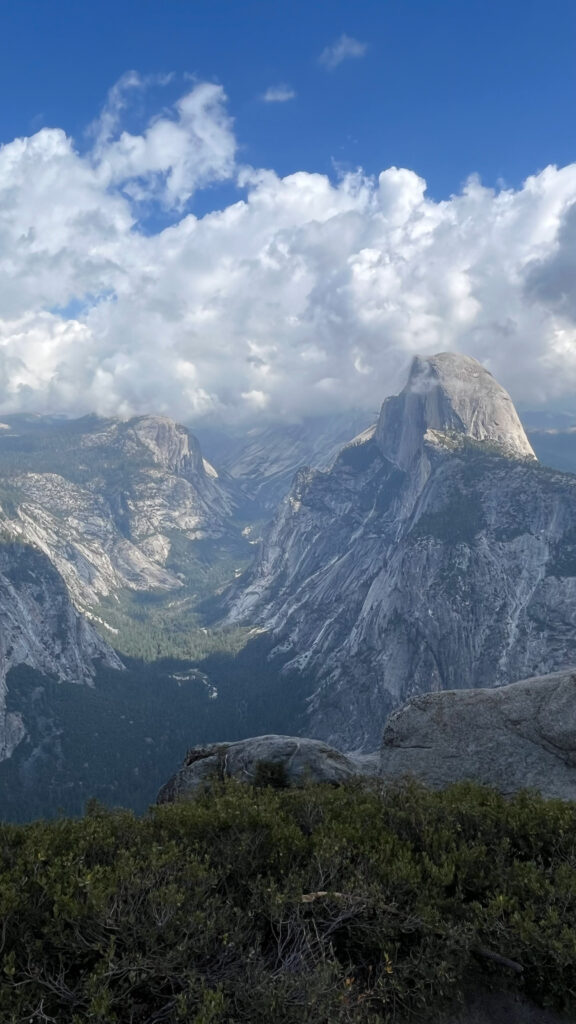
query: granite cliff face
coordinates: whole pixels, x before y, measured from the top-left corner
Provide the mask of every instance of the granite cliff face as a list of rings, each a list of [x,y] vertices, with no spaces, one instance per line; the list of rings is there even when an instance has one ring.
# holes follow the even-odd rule
[[[443,436],[453,434],[483,442],[490,442],[512,458],[535,457],[510,397],[485,368],[472,358],[451,353],[442,353],[427,359],[416,357],[413,361],[407,385],[400,395],[388,398],[383,404],[375,435],[380,450],[385,457],[404,470],[411,470],[423,454],[423,442],[434,441],[436,432]]]
[[[25,544],[3,541],[0,545],[0,761],[9,758],[26,734],[26,724],[18,708],[6,709],[6,675],[13,666],[25,665],[59,681],[91,685],[97,663],[120,670],[124,667],[116,654],[72,606],[64,581],[43,553]]]
[[[173,546],[221,536],[227,532],[234,500],[220,484],[215,470],[203,460],[197,442],[187,429],[163,417],[146,416],[124,421],[88,417],[75,421],[53,421],[15,417],[6,421],[0,434],[1,524],[5,532],[28,541],[46,553],[62,575],[78,608],[85,610],[122,588],[138,591],[178,589],[184,578],[170,558]]]
[[[467,357],[443,354],[415,361],[403,394],[385,401],[377,425],[343,448],[330,472],[302,470],[269,530],[257,565],[231,601],[231,620],[250,622],[268,631],[288,659],[288,668],[304,671],[315,681],[306,731],[348,749],[377,747],[388,713],[415,694],[447,689],[497,686],[576,663],[576,478],[539,466],[508,395],[479,363]]]

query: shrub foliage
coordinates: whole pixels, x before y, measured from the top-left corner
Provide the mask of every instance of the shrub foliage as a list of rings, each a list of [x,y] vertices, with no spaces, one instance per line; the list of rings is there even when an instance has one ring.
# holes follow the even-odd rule
[[[251,788],[230,781],[188,803],[156,807],[144,818],[91,805],[83,819],[0,826],[0,944],[3,948],[0,987],[1,1021],[117,1024],[235,1024],[441,1021],[443,1011],[472,983],[515,986],[540,1003],[576,1016],[576,806],[524,793],[508,801],[489,789],[463,783],[438,794],[410,782],[390,787],[368,784],[286,790],[266,786]]]

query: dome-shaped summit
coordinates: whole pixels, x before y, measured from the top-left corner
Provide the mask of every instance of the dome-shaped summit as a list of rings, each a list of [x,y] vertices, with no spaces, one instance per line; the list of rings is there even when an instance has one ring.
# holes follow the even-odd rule
[[[499,444],[509,457],[536,458],[527,438],[510,396],[481,364],[471,357],[454,353],[440,353],[426,358],[414,357],[407,384],[399,395],[386,399],[382,407],[375,436],[384,455],[402,468],[408,468],[422,448],[425,435],[430,430],[446,433],[458,433],[480,441],[491,441]]]

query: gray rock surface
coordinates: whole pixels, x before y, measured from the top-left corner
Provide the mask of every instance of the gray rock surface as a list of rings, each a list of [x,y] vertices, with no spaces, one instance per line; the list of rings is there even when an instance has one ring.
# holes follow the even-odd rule
[[[215,779],[234,778],[241,782],[253,783],[259,762],[269,762],[283,766],[288,785],[296,786],[306,781],[339,784],[359,774],[376,774],[378,769],[378,755],[355,759],[317,740],[289,736],[267,735],[230,743],[221,743],[193,748],[189,751],[181,768],[162,788],[158,796],[158,803],[171,802],[194,792],[198,788]]]
[[[191,748],[181,768],[160,791],[159,802],[172,801],[215,778],[231,777],[252,783],[259,761],[281,763],[291,786],[306,780],[338,784],[358,775],[377,776],[390,781],[413,775],[432,787],[441,787],[466,779],[495,787],[506,795],[524,788],[536,788],[544,797],[576,800],[576,671],[567,670],[546,676],[527,679],[495,689],[452,690],[416,696],[389,716],[379,752],[361,755],[342,752],[318,740],[278,735],[259,736],[239,741]]]
[[[300,671],[314,681],[306,731],[343,749],[370,750],[378,745],[388,714],[415,694],[455,688],[493,687],[576,664],[576,477],[539,466],[508,395],[481,365],[468,357],[445,354],[415,361],[404,393],[384,403],[378,425],[343,448],[330,471],[302,470],[267,533],[256,566],[230,600],[230,622],[248,623],[268,632],[285,659],[287,671]]]
[[[509,395],[485,368],[473,358],[453,353],[441,353],[425,359],[417,357],[413,360],[408,382],[401,394],[387,399],[383,404],[376,431],[376,440],[385,456],[403,469],[409,469],[417,457],[422,453],[423,441],[428,431],[455,432],[478,441],[489,441],[501,446],[510,456],[536,458]]]
[[[95,662],[120,670],[124,667],[117,655],[73,606],[63,580],[45,555],[31,546],[4,540],[0,545],[0,761],[8,759],[26,734],[26,727],[18,709],[6,710],[6,675],[11,667],[24,664],[60,681],[92,684]]]
[[[495,689],[449,691],[418,696],[391,714],[385,727],[381,755],[381,770],[384,777],[394,778],[407,774],[414,775],[433,787],[441,787],[466,778],[495,787],[507,795],[525,787],[538,789],[544,797],[576,800],[576,671],[565,671],[525,680]]]
[[[21,538],[45,552],[63,577],[76,606],[84,612],[97,605],[100,600],[123,589],[135,592],[179,590],[184,579],[170,554],[176,546],[180,563],[186,563],[186,552],[196,541],[221,537],[229,528],[234,500],[212,467],[203,460],[197,440],[186,428],[162,416],[142,416],[126,421],[93,417],[61,422],[39,417],[32,419],[17,416],[8,418],[0,435],[0,475],[2,479],[2,497],[0,501],[0,525],[7,534]]]

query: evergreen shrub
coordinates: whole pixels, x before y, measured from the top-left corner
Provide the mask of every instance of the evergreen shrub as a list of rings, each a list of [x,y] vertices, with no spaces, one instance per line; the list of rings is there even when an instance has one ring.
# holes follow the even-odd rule
[[[230,780],[183,804],[157,806],[142,818],[92,802],[83,819],[0,826],[0,1003],[2,1024],[26,1021],[65,1024],[158,1024],[165,1021],[192,1024],[319,1024],[438,1021],[471,984],[511,987],[576,1019],[576,805],[524,792],[509,801],[490,789],[464,783],[436,793],[410,782],[389,786],[364,782],[335,787],[316,785],[296,790],[245,786]]]

